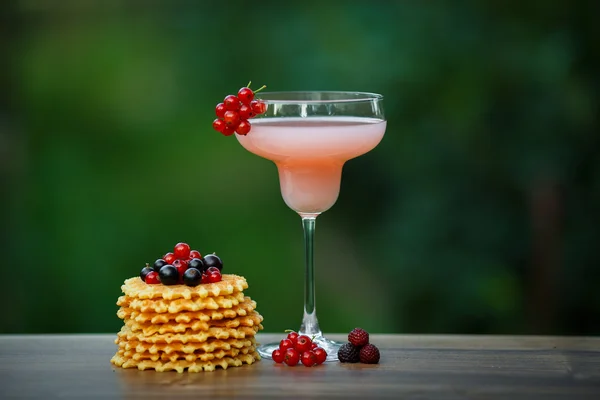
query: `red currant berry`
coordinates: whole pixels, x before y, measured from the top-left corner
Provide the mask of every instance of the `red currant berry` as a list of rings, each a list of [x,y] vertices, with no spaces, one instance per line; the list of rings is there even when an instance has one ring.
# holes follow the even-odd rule
[[[251,89],[247,87],[242,87],[238,92],[237,98],[244,104],[250,104],[250,103],[254,98],[254,93]]]
[[[224,129],[221,133],[225,136],[230,136],[234,134],[235,132],[235,127],[229,126],[226,125]]]
[[[178,259],[174,261],[172,265],[176,268],[179,274],[180,278],[181,280],[183,276],[183,275],[188,268],[188,263],[186,260],[182,260]]]
[[[279,348],[283,351],[285,352],[288,349],[292,349],[294,348],[294,344],[291,340],[287,339],[284,339],[280,341],[280,343]]]
[[[241,105],[239,100],[236,96],[232,95],[227,95],[229,96],[226,96],[223,102],[225,106],[226,110],[235,111],[239,110],[240,106]]]
[[[212,125],[214,130],[219,131],[217,132],[223,133],[223,131],[226,126],[225,122],[223,120],[219,119],[215,119]]]
[[[201,253],[199,251],[195,250],[191,250],[188,259],[190,260],[196,258],[201,259]]]
[[[223,119],[225,123],[229,126],[234,127],[234,128],[238,126],[240,122],[240,117],[238,112],[236,111],[228,111],[230,110],[226,111],[224,116]]]
[[[217,117],[219,118],[223,118],[225,111],[227,110],[224,103],[219,103],[216,107],[215,112]]]
[[[318,347],[314,350],[313,351],[316,357],[317,364],[321,364],[326,361],[327,356],[327,352],[322,348],[320,347]]]
[[[312,341],[311,340],[308,336],[304,335],[300,335],[297,339],[295,346],[295,348],[298,352],[303,353],[310,350],[311,348]]]
[[[158,273],[154,271],[152,271],[148,273],[145,278],[145,283],[150,284],[159,284],[160,282]]]
[[[289,339],[295,346],[298,336],[300,335],[296,332],[291,332],[287,335],[287,339]]]
[[[318,349],[318,344],[316,342],[312,342],[311,345],[311,350],[313,350],[314,351],[317,347]]]
[[[250,103],[250,107],[251,106],[253,112],[258,115],[263,113],[266,112],[267,107],[265,103],[258,101],[255,100]]]
[[[172,265],[173,263],[177,258],[174,253],[168,252],[163,257],[163,261],[164,259],[167,264],[171,264]]]
[[[219,282],[222,280],[222,276],[219,270],[218,272],[212,272],[207,274],[209,283],[214,283]]]
[[[279,363],[283,363],[285,356],[284,352],[280,349],[275,349],[272,353],[272,358],[274,362]]]
[[[240,135],[246,135],[250,132],[251,128],[251,126],[249,122],[244,120],[242,121],[241,121],[236,129],[236,133],[237,133]]]
[[[293,366],[297,365],[300,360],[300,353],[294,349],[293,348],[289,348],[285,351],[284,356],[284,361],[287,365],[292,366]]]
[[[240,108],[239,112],[240,118],[241,120],[245,120],[253,118],[255,114],[252,110],[252,109],[249,105],[243,104]]]
[[[190,246],[186,243],[181,243],[181,242],[174,246],[174,253],[177,258],[183,260],[188,258],[190,253]]]
[[[317,364],[317,362],[316,355],[311,351],[307,351],[302,353],[301,360],[302,364],[306,366],[307,367],[311,367]]]
[[[209,279],[207,274],[203,272],[201,280],[201,284],[205,284],[210,283],[208,279]]]

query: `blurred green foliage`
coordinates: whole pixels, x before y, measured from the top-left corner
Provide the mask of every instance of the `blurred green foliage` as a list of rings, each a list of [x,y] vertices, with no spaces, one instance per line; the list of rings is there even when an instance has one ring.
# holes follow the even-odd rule
[[[203,252],[219,252],[228,271],[246,275],[268,331],[298,328],[302,314],[303,249],[300,219],[281,201],[275,165],[246,152],[233,138],[224,138],[210,129],[215,103],[250,80],[274,90],[352,90],[384,93],[389,130],[377,149],[346,164],[339,203],[317,220],[317,307],[322,329],[339,333],[360,325],[373,332],[418,332],[600,334],[600,257],[597,250],[600,221],[600,144],[598,115],[600,99],[599,3],[558,1],[411,2],[407,1],[196,1],[17,1],[2,2],[2,81],[0,120],[1,243],[3,255],[2,299],[5,305],[0,332],[114,332],[120,327],[115,305],[122,281],[182,240]]]

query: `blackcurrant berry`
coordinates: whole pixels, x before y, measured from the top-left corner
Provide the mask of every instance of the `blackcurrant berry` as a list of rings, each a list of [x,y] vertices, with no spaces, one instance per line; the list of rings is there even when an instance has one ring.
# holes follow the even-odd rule
[[[200,284],[202,280],[202,272],[199,270],[195,268],[188,268],[183,275],[183,282],[188,286],[196,286]]]
[[[206,269],[213,266],[217,268],[221,271],[223,268],[223,263],[221,259],[216,255],[214,254],[209,254],[204,257],[204,262]]]
[[[164,260],[162,259],[158,259],[154,262],[153,266],[153,270],[157,272],[159,272],[162,267],[169,264]]]
[[[153,270],[151,267],[147,266],[143,268],[140,273],[140,277],[142,281],[145,281],[145,279],[149,272],[152,272]]]
[[[165,265],[160,269],[159,274],[160,281],[165,285],[174,285],[178,283],[179,278],[179,274],[177,269],[172,265]]]
[[[202,259],[198,258],[192,258],[188,263],[188,268],[193,268],[197,269],[201,272],[205,271],[205,265]]]

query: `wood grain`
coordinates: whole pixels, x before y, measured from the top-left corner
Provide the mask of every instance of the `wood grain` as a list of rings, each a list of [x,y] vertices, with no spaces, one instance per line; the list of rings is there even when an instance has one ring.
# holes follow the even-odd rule
[[[328,363],[317,368],[287,367],[264,360],[254,365],[196,374],[161,373],[114,368],[108,361],[117,348],[113,343],[114,335],[0,335],[0,398],[106,398],[123,399],[146,398],[331,398],[474,399],[600,399],[600,338],[507,336],[371,335],[371,342],[379,346],[382,352],[382,361],[377,365]],[[265,342],[281,339],[281,335],[261,334],[258,340]],[[330,335],[340,341],[344,335]]]

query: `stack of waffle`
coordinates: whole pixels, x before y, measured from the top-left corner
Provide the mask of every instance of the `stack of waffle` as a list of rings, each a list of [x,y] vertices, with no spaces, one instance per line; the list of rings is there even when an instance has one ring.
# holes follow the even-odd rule
[[[118,351],[110,361],[117,366],[125,368],[152,369],[159,371],[196,372],[205,371],[213,371],[219,366],[225,369],[232,366],[240,366],[245,363],[251,364],[260,359],[256,351],[255,334],[263,328],[261,324],[263,317],[255,310],[256,304],[251,298],[244,295],[243,290],[249,287],[244,277],[224,274],[220,282],[199,285],[195,287],[181,285],[167,286],[159,284],[149,285],[143,282],[139,277],[127,279],[122,287],[124,295],[119,298],[117,304],[121,307],[116,314],[125,322],[115,342],[118,346]]]

